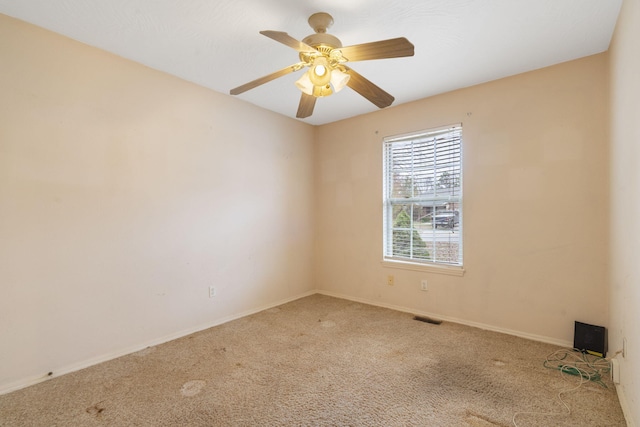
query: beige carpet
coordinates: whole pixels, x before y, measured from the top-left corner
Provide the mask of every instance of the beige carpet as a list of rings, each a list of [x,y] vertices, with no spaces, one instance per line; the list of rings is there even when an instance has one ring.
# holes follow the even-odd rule
[[[613,386],[607,378],[608,389],[591,381],[563,396],[572,411],[569,416],[555,395],[577,383],[577,378],[542,366],[545,357],[558,347],[446,322],[438,325],[416,321],[408,314],[324,296],[315,295],[155,347],[11,393],[0,397],[0,426],[481,426],[511,426],[514,413],[521,411],[558,412],[555,416],[520,414],[516,419],[518,426],[625,426],[624,418]]]

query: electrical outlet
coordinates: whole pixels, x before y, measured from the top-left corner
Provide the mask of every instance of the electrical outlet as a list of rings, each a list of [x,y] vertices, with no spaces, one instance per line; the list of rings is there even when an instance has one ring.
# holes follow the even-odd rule
[[[214,286],[210,286],[209,289],[209,298],[213,298],[216,294],[216,290]]]
[[[428,284],[426,279],[422,279],[424,280],[421,280],[421,290],[423,291],[427,291],[428,289]]]
[[[624,358],[626,357],[627,347],[626,349],[627,345],[626,338],[623,338],[622,345],[622,357]]]
[[[393,286],[394,284],[394,276],[392,275],[388,275],[387,279],[387,283],[389,286]]]

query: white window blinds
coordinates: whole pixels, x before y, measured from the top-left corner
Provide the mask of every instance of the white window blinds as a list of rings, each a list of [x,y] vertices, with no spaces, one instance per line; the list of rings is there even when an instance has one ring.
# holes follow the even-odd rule
[[[461,124],[408,135],[385,138],[384,143],[384,258],[424,263],[431,263],[462,266],[462,129]]]

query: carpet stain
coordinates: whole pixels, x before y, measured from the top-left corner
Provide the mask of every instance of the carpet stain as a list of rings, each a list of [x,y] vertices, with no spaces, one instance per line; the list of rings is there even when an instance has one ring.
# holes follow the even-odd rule
[[[194,396],[201,392],[205,385],[206,385],[206,381],[200,380],[193,380],[188,382],[183,385],[180,391],[183,396],[188,397]]]
[[[492,420],[485,416],[469,411],[468,410],[466,415],[465,420],[469,426],[476,427],[494,427],[498,426],[503,427],[507,427],[505,424],[499,423]]]
[[[99,402],[93,405],[94,406],[89,407],[85,410],[88,414],[98,416],[106,409],[100,404],[103,402]]]
[[[328,328],[331,327],[335,327],[336,325],[337,324],[333,321],[329,320],[325,321],[319,320],[320,323],[322,327]]]
[[[387,357],[392,359],[397,358],[404,358],[405,354],[407,354],[403,351],[397,349],[390,352]]]
[[[503,361],[498,359],[493,359],[494,365],[497,366],[505,366],[506,364],[507,363]]]

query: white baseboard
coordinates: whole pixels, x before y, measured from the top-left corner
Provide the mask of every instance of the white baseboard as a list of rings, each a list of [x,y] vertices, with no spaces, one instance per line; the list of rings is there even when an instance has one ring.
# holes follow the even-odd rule
[[[218,319],[211,322],[171,334],[131,347],[56,369],[52,375],[48,375],[26,378],[10,383],[0,385],[0,395],[12,392],[47,380],[52,378],[76,371],[154,346],[158,345],[250,315],[315,294],[319,294],[399,311],[438,319],[491,331],[498,332],[564,347],[572,347],[572,343],[564,340],[522,332],[437,314],[384,303],[323,290],[312,290],[299,295],[274,302],[233,315]],[[618,396],[628,427],[636,427],[623,389],[619,384],[615,384]]]
[[[624,392],[624,388],[619,384],[615,384],[617,395],[628,427],[634,427],[637,425],[634,420],[627,400]]]
[[[161,337],[133,346],[110,353],[52,370],[52,375],[43,375],[25,378],[10,383],[0,384],[0,395],[8,393],[66,374],[73,372],[130,354],[144,349],[148,347],[159,345],[182,337],[244,317],[290,302],[315,294],[317,291],[309,291],[302,294],[271,303],[233,315],[214,320],[210,322]]]
[[[4,394],[42,382],[52,378],[76,371],[154,346],[176,339],[253,314],[268,309],[315,294],[320,294],[366,304],[433,318],[478,328],[565,347],[572,347],[572,343],[567,341],[549,337],[526,333],[519,331],[497,327],[495,326],[422,311],[366,299],[323,290],[312,290],[299,295],[275,302],[233,315],[218,319],[208,323],[174,333],[114,352],[77,363],[55,369],[52,375],[48,375],[26,378],[10,383],[0,385],[0,394]],[[620,389],[618,387],[618,395],[622,396]],[[627,407],[625,415],[630,414]],[[621,396],[621,405],[623,400]]]
[[[485,330],[502,333],[528,339],[535,341],[557,345],[563,347],[573,348],[572,342],[550,337],[527,333],[486,324],[475,322],[448,316],[443,316],[439,314],[426,312],[401,306],[383,303],[379,301],[370,300],[362,298],[354,297],[324,290],[318,290],[317,293],[338,298],[349,300],[366,304],[408,313],[416,315],[425,316],[441,320],[478,328]]]
[[[572,343],[554,338],[521,332],[457,318],[408,308],[366,299],[323,290],[315,290],[291,297],[233,315],[222,318],[191,328],[174,333],[114,352],[56,369],[51,375],[24,378],[14,382],[0,385],[0,395],[8,393],[69,373],[73,372],[142,350],[148,347],[155,346],[250,315],[315,294],[319,294],[394,310],[437,319],[524,338],[565,347],[572,347]],[[623,389],[619,384],[615,384],[618,396],[628,427],[636,426],[631,416],[631,412]]]

